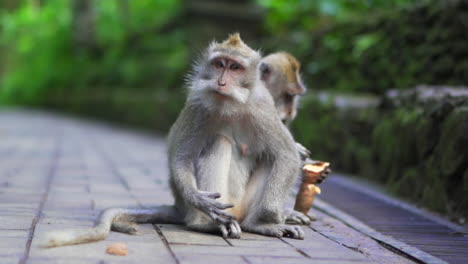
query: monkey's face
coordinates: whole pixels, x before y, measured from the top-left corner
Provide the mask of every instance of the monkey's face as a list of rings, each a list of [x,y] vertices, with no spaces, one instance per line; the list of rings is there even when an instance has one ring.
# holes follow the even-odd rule
[[[286,125],[287,125],[293,120],[294,120],[297,114],[298,103],[300,96],[298,95],[291,94],[287,93],[283,93],[277,98],[275,98],[275,105],[277,112],[280,117],[281,121]]]
[[[200,72],[200,80],[197,85],[192,87],[192,95],[196,96],[205,107],[211,110],[216,111],[223,115],[230,115],[239,113],[242,109],[242,105],[246,104],[251,94],[255,81],[256,66],[253,62],[243,58],[225,54],[219,54],[209,59],[208,59]]]
[[[236,115],[245,112],[246,106],[252,94],[259,90],[255,88],[259,83],[259,77],[257,67],[261,57],[259,53],[248,46],[241,40],[238,33],[231,35],[224,41],[220,43],[216,42],[211,43],[206,51],[195,66],[194,73],[189,80],[190,88],[189,99],[190,101],[201,105],[208,110],[216,113],[220,115]]]
[[[291,55],[283,53],[278,53],[267,56],[263,59],[260,68],[261,78],[267,88],[270,92],[274,100],[276,109],[279,116],[283,123],[287,124],[296,118],[300,97],[306,92],[306,88],[302,81],[299,72],[299,64],[294,60],[288,59]]]
[[[250,93],[249,87],[245,87],[246,73],[246,65],[235,59],[230,57],[215,57],[208,63],[209,71],[213,71],[212,82],[208,84],[206,88],[219,103],[223,103],[225,101],[233,100],[239,103],[246,103]]]

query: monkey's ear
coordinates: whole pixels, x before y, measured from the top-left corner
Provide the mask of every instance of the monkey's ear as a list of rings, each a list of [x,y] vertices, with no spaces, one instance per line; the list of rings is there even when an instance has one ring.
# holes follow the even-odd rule
[[[266,81],[270,78],[271,74],[271,69],[270,65],[266,64],[267,63],[262,62],[259,68],[260,70],[260,75],[262,81]]]

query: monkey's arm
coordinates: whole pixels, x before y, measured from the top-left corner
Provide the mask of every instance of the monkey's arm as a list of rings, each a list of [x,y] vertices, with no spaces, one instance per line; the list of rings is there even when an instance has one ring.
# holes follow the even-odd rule
[[[193,157],[199,156],[191,152],[194,148],[184,144],[181,142],[190,142],[191,139],[184,139],[180,141],[182,144],[178,144],[174,147],[172,157],[170,160],[171,178],[171,184],[175,195],[181,198],[187,206],[191,206],[198,209],[207,215],[216,222],[220,224],[228,224],[232,222],[235,217],[223,210],[234,207],[232,204],[225,204],[215,200],[221,197],[221,194],[217,192],[202,191],[198,189],[198,184],[195,175],[194,161]]]

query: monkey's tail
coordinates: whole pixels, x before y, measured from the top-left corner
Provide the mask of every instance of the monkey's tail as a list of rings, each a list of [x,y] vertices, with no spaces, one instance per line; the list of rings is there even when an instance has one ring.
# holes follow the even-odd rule
[[[103,211],[99,217],[94,227],[85,229],[73,229],[54,231],[46,233],[40,244],[43,247],[57,247],[61,246],[93,242],[105,239],[109,234],[113,221],[125,221],[139,223],[166,223],[179,224],[183,223],[177,211],[174,206],[159,206],[151,209],[137,209],[115,208],[110,208]]]

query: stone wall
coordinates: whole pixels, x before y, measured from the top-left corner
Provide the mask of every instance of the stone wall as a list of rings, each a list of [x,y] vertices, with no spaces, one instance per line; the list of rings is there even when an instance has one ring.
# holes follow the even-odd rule
[[[306,98],[304,107],[294,126],[297,140],[308,146],[318,159],[330,160],[336,169],[356,173],[385,184],[390,191],[416,202],[430,209],[449,214],[462,223],[468,215],[468,154],[468,88],[418,86],[408,90],[391,90],[381,97],[377,105],[374,100],[364,100],[359,104],[342,103],[334,97],[325,100],[318,98]]]

